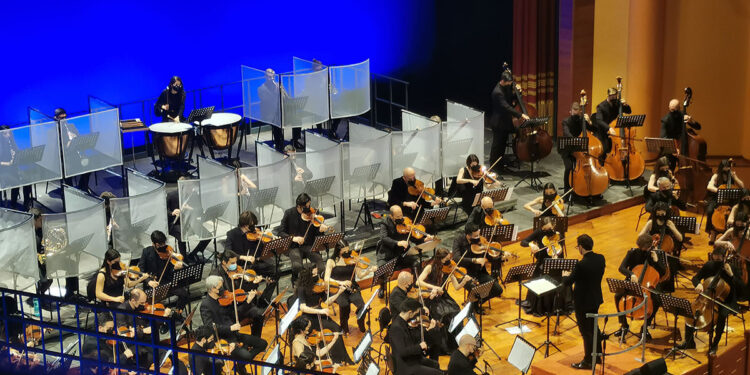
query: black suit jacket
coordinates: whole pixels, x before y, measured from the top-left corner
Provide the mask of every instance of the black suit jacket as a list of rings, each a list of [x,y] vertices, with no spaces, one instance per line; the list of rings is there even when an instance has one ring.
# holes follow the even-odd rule
[[[406,249],[398,246],[397,242],[408,239],[408,234],[399,233],[396,228],[396,224],[389,217],[381,223],[381,234],[380,247],[379,251],[385,254],[385,259],[390,259],[403,253]],[[412,235],[410,242],[420,243],[416,241]]]
[[[478,361],[476,359],[470,360],[464,354],[457,350],[451,355],[447,371],[447,375],[472,375],[476,374],[474,371],[474,367]]]
[[[502,130],[511,131],[515,130],[511,119],[521,117],[521,113],[514,108],[517,102],[513,94],[511,85],[505,88],[498,83],[494,88],[491,95],[492,109],[492,114],[490,118],[490,127],[495,131]]]
[[[580,311],[598,311],[599,306],[603,303],[601,284],[606,265],[605,258],[603,255],[588,251],[576,265],[571,274],[563,279],[564,285],[568,286],[575,284],[573,292],[573,298],[576,309]]]
[[[408,194],[408,185],[402,177],[399,177],[393,180],[391,188],[388,193],[388,207],[396,205],[402,208],[403,215],[412,218],[414,210],[408,207],[402,206],[403,202],[414,201],[415,203],[419,197]],[[420,200],[419,202],[421,206],[422,200]]]
[[[235,227],[227,232],[226,245],[225,243],[226,248],[231,250],[240,255],[254,255],[257,248],[258,251],[257,257],[262,254],[262,248],[257,247],[259,241],[252,241],[248,240],[245,234],[240,227]]]
[[[424,355],[420,346],[419,337],[413,337],[410,329],[406,321],[399,316],[395,316],[389,329],[388,333],[391,345],[394,365],[398,374],[409,374],[414,372],[415,368],[420,367],[420,360]]]

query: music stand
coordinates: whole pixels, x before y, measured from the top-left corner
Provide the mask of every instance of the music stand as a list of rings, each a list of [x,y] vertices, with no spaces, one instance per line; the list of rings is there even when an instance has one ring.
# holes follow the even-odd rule
[[[380,289],[380,286],[378,289],[374,291],[369,299],[360,311],[357,312],[357,316],[356,319],[359,320],[363,318],[366,313],[367,315],[367,320],[368,330],[371,330],[371,315],[370,317],[371,304],[375,297],[378,293]]]
[[[307,193],[312,197],[317,199],[317,207],[322,206],[321,201],[323,196],[329,192],[336,177],[337,176],[328,176],[323,178],[307,181],[305,184],[303,192]]]
[[[743,195],[743,189],[717,189],[717,205],[734,205],[740,200]]]
[[[526,282],[522,284],[531,292],[535,294],[539,298],[550,292],[557,291],[560,285],[559,283],[547,274],[543,274],[542,276]],[[546,316],[547,323],[546,332],[546,341],[538,348],[544,347],[546,348],[545,353],[545,358],[549,357],[549,347],[552,346],[560,352],[561,350],[549,340],[550,328],[550,311],[548,310]]]
[[[394,271],[395,266],[399,258],[397,257],[380,266],[376,269],[373,275],[372,280],[370,287],[370,291],[376,285],[382,285],[385,289],[384,293],[385,297],[385,305],[388,306],[389,294],[387,288],[387,284],[391,277]]]
[[[606,279],[610,292],[616,295],[622,293],[623,297],[632,296],[638,298],[644,298],[643,292],[640,285],[637,283],[632,282],[628,280],[622,280],[616,279],[608,278]],[[623,344],[626,334],[622,334],[624,335],[620,335],[620,343]],[[628,331],[629,334],[636,336],[632,331]]]
[[[349,177],[350,187],[350,193],[351,191],[351,185],[360,185],[364,192],[363,202],[360,208],[354,227],[355,230],[358,225],[359,221],[364,213],[363,223],[374,229],[367,197],[365,185],[369,182],[375,183],[374,182],[380,167],[380,163],[373,164],[361,166],[354,169]]]
[[[492,287],[496,281],[495,279],[492,280],[472,288],[468,295],[467,300],[471,303],[478,300],[480,302],[477,306],[481,306],[482,301],[486,301]],[[479,315],[479,341],[480,345],[485,344],[490,350],[498,359],[498,360],[502,360],[495,350],[487,342],[483,340],[483,314],[476,314]]]
[[[493,226],[487,226],[480,229],[480,235],[485,238],[490,242],[498,242],[502,243],[504,242],[515,241],[517,237],[517,227],[513,224],[508,224],[506,225],[498,225],[494,231],[494,236],[493,234]],[[503,285],[505,285],[503,278],[503,270],[502,266],[504,261],[498,263],[500,266],[496,273],[493,267],[493,277],[500,280]]]
[[[558,153],[565,155],[570,155],[575,152],[581,152],[588,153],[588,147],[589,139],[585,136],[580,137],[558,137]],[[573,194],[568,195],[568,200],[569,208],[573,203]],[[574,185],[574,182],[571,178],[570,183],[572,189]],[[564,178],[568,178],[570,176],[564,176]],[[587,197],[590,199],[592,197]]]
[[[669,155],[673,155],[677,153],[676,145],[674,139],[664,138],[658,138],[646,137],[644,138],[648,152],[657,154],[660,156]]]
[[[643,115],[620,115],[617,119],[615,127],[621,129],[621,135],[624,139],[624,129],[628,129],[636,127],[642,127],[644,123],[646,115],[642,114]],[[629,152],[627,152],[624,159],[622,160],[624,172],[624,179],[629,190],[632,196],[632,188],[630,182],[629,169],[630,157]],[[629,144],[630,140],[628,137],[627,141]]]
[[[536,352],[537,348],[521,336],[517,334],[508,357],[508,363],[512,365],[524,374],[526,374],[529,370],[534,356]]]
[[[263,260],[268,258],[272,256],[275,258],[275,274],[278,275],[280,274],[280,259],[281,255],[286,253],[289,249],[290,243],[291,245],[292,236],[288,236],[269,241],[263,245],[263,250],[259,258],[259,259]],[[281,283],[276,282],[276,288],[277,294],[279,291],[279,284]]]
[[[570,259],[548,258],[542,262],[542,272],[545,274],[549,274],[552,270],[566,271],[571,272],[579,261],[576,259]],[[557,298],[559,295],[559,288],[556,292],[553,302],[553,306],[555,310],[556,319],[555,328],[553,332],[556,336],[560,334],[558,330],[560,322],[560,316],[562,311],[561,307],[557,305]],[[564,317],[570,319],[577,324],[576,319],[571,318],[569,313],[563,313]],[[550,317],[549,315],[545,318],[549,321]]]
[[[530,332],[530,330],[521,323],[525,322],[535,324],[540,326],[540,323],[521,318],[521,290],[522,292],[521,282],[530,278],[531,278],[537,264],[532,263],[530,264],[521,265],[510,268],[505,278],[505,283],[517,282],[519,290],[518,295],[518,314],[517,318],[497,324],[494,327],[496,328],[506,324],[513,323],[517,324],[518,334],[524,334],[524,328]],[[509,333],[514,334],[513,328],[507,328]]]
[[[671,355],[673,360],[675,360],[678,353],[683,357],[687,357],[700,364],[701,361],[691,356],[686,352],[678,348],[677,337],[678,337],[677,322],[678,316],[682,316],[690,319],[694,318],[690,301],[686,299],[674,297],[666,294],[655,294],[660,301],[665,312],[670,313],[674,315],[673,334],[673,347],[661,358],[666,358]]]
[[[311,248],[311,252],[320,252],[320,250],[325,249],[327,255],[328,255],[328,251],[331,246],[335,246],[344,236],[343,231],[338,233],[325,234],[316,236],[313,244]]]
[[[274,313],[275,329],[276,334],[274,338],[271,343],[271,347],[275,341],[279,338],[279,325],[281,317],[280,316],[280,310],[279,306],[280,302],[286,294],[290,287],[291,286],[287,286],[284,290],[279,293],[271,300],[263,313],[264,319],[268,319],[268,315],[272,312]]]
[[[260,217],[260,222],[266,222],[265,217],[265,205],[272,205],[271,217],[272,219],[273,211],[275,208],[275,201],[278,191],[279,187],[270,187],[272,188],[260,189],[256,190],[254,189],[249,191],[247,195],[250,205],[261,209],[257,211],[259,211]]]
[[[186,121],[186,123],[190,124],[197,123],[202,135],[202,122],[211,117],[213,113],[215,107],[213,106],[208,107],[193,109],[190,113]],[[205,154],[203,150],[201,137],[193,137],[192,141],[191,150],[189,154],[189,160],[192,160],[193,150],[197,138],[198,138],[199,146],[201,152],[201,156],[205,157]]]
[[[530,162],[530,170],[525,173],[521,178],[521,180],[514,186],[516,187],[522,183],[522,182],[526,182],[530,187],[536,191],[540,190],[542,186],[542,182],[535,171],[534,168],[535,161],[532,159]],[[532,128],[536,128],[540,127],[544,125],[549,121],[549,117],[540,117],[538,118],[532,118],[524,122],[519,128],[519,132],[526,131],[521,129]],[[529,129],[528,132],[532,132]],[[533,130],[534,132],[537,130]]]
[[[555,216],[545,216],[552,220],[554,226],[554,230],[560,233],[563,238],[568,229],[568,216],[561,217]],[[540,217],[533,218],[533,229],[531,230],[536,230],[543,226],[542,222],[545,217]]]
[[[146,293],[147,300],[161,301],[167,298],[171,285],[171,283],[159,284],[156,288],[147,288],[143,291]],[[151,297],[155,294],[155,297]]]
[[[494,202],[503,201],[510,198],[510,194],[509,193],[511,188],[507,187],[501,187],[494,189],[486,190],[476,194],[473,202],[471,207],[479,205],[482,198],[487,197],[491,197]]]
[[[694,217],[678,216],[670,217],[670,220],[674,223],[677,230],[684,234],[688,233],[699,234],[699,227],[697,224],[697,219]]]
[[[437,207],[439,208],[428,209],[423,211],[421,218],[417,224],[425,224],[426,220],[433,219],[433,222],[440,221],[444,221],[446,218],[451,207]]]

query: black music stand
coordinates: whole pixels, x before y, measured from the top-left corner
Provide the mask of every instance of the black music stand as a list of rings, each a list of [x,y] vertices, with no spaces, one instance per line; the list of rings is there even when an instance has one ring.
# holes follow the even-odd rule
[[[482,191],[481,193],[476,193],[472,206],[476,206],[480,204],[481,199],[488,196],[492,198],[493,202],[503,201],[510,197],[508,197],[510,188],[506,186],[507,187],[502,187],[494,189]]]
[[[582,137],[558,137],[558,153],[563,154],[569,155],[575,152],[581,152],[588,153],[589,143],[588,137]],[[568,195],[568,210],[571,205],[573,205],[573,194]],[[573,188],[574,186],[574,182],[571,176],[564,176],[564,178],[570,178],[570,187]],[[589,200],[593,199],[589,195]]]
[[[740,200],[743,195],[743,189],[717,189],[717,205],[734,205]]]
[[[344,234],[342,231],[338,233],[325,234],[318,236],[316,236],[313,244],[311,248],[311,252],[319,252],[324,249],[326,253],[326,258],[328,258],[328,250],[332,247],[336,245],[343,238]]]
[[[523,322],[531,323],[540,326],[540,323],[521,318],[521,305],[522,301],[521,296],[521,282],[531,278],[536,267],[536,264],[533,263],[529,264],[521,265],[510,268],[505,278],[505,284],[515,282],[517,282],[519,290],[517,303],[518,307],[518,318],[497,324],[494,327],[496,328],[506,324],[512,323],[516,324],[519,329],[519,334],[523,334]]]
[[[444,221],[446,218],[451,207],[440,207],[424,210],[418,224],[425,224],[426,220],[433,219],[433,222],[440,221]]]
[[[275,273],[277,276],[280,275],[280,257],[289,251],[289,247],[291,243],[293,236],[288,236],[269,241],[263,245],[263,250],[259,258],[261,260],[267,259],[272,256],[275,258]],[[279,293],[279,282],[276,282],[276,292]]]
[[[694,234],[698,234],[699,228],[697,225],[697,219],[694,217],[678,216],[674,216],[669,219],[674,223],[677,230],[684,234],[690,233]]]
[[[555,293],[553,300],[555,302],[561,284],[548,275],[549,270],[546,270],[545,274],[533,280],[531,280],[523,284],[530,292],[535,294],[539,298],[551,292]],[[538,350],[545,346],[545,352],[544,356],[546,359],[549,355],[549,350],[550,346],[554,347],[558,352],[562,352],[556,345],[549,340],[550,332],[550,316],[551,312],[548,310],[545,318],[547,322],[546,327],[546,339],[544,343],[537,348]],[[532,285],[533,282],[545,282],[548,284],[538,287],[538,288]]]
[[[371,213],[368,202],[367,195],[367,189],[366,184],[370,183],[375,184],[375,179],[380,167],[380,163],[376,163],[374,164],[366,165],[355,168],[352,172],[349,178],[350,187],[349,188],[351,193],[351,185],[358,185],[357,189],[362,189],[364,194],[363,202],[360,208],[354,227],[356,229],[363,214],[364,216],[363,220],[364,225],[369,225],[374,231],[374,226],[372,222]]]
[[[171,287],[171,283],[166,283],[158,285],[156,288],[147,288],[143,291],[146,293],[147,299],[149,301],[153,300],[157,302],[165,299],[168,297],[168,293]],[[155,292],[155,297],[153,296]]]
[[[530,163],[530,170],[525,172],[521,179],[515,186],[516,187],[522,183],[522,182],[526,182],[530,187],[536,191],[540,190],[542,186],[542,182],[539,177],[538,172],[535,172],[534,167],[535,161],[531,160]],[[519,127],[519,131],[526,128],[536,128],[540,127],[544,125],[549,121],[549,117],[540,117],[538,118],[533,118],[526,121]]]
[[[492,287],[496,280],[492,280],[477,286],[471,289],[467,298],[467,301],[480,301],[479,306],[482,301],[486,301]],[[480,346],[483,344],[487,346],[498,359],[498,360],[502,360],[495,350],[483,339],[483,314],[476,314],[479,315],[479,340]]]
[[[188,124],[192,124],[197,123],[198,127],[199,128],[202,136],[202,122],[210,118],[212,115],[215,107],[213,106],[208,107],[193,109],[190,113],[186,121]],[[201,137],[195,136],[192,141],[191,148],[189,155],[189,160],[192,160],[192,157],[195,144],[197,138],[199,143],[199,147],[201,152],[201,156],[205,158],[205,154],[202,146],[203,144]]]
[[[642,127],[644,123],[646,115],[644,113],[640,115],[620,115],[617,120],[615,127],[621,129],[621,136],[624,136],[624,129],[628,129],[636,127]],[[632,196],[632,188],[630,183],[629,168],[630,159],[629,152],[625,154],[625,159],[622,161],[624,170],[624,177],[627,186]]]
[[[677,325],[678,315],[690,319],[694,318],[690,301],[686,299],[674,297],[666,294],[657,294],[656,297],[660,300],[662,307],[666,312],[674,315],[673,334],[673,346],[662,358],[667,358],[671,355],[673,360],[675,360],[678,353],[682,358],[687,357],[700,364],[701,361],[691,356],[686,352],[678,348],[677,340],[679,331],[677,329]]]
[[[656,153],[659,157],[667,155],[673,155],[677,153],[676,145],[674,139],[664,138],[657,138],[645,137],[644,139],[647,147],[647,151],[651,153]]]
[[[546,258],[542,264],[542,273],[547,274],[554,270],[566,271],[571,272],[579,261],[575,259]],[[556,319],[555,327],[553,333],[556,336],[560,334],[558,330],[560,323],[561,312],[564,317],[573,321],[576,325],[578,324],[570,315],[567,311],[564,313],[562,307],[558,305],[557,300],[561,290],[557,289],[553,302],[553,306]],[[549,315],[545,318],[549,321],[550,317]]]
[[[200,282],[202,279],[203,269],[204,263],[200,262],[199,263],[181,268],[181,269],[174,271],[171,283],[171,289],[174,289],[184,287],[186,288],[189,296],[189,289],[191,285]],[[188,312],[191,312],[191,308],[190,304],[187,304]]]
[[[322,197],[329,192],[332,186],[336,176],[328,176],[319,179],[311,180],[306,182],[303,191],[308,194],[313,198],[317,198],[317,207],[322,207]]]
[[[490,242],[498,242],[502,243],[504,242],[515,241],[517,237],[517,227],[513,224],[508,224],[506,225],[499,225],[496,227],[488,226],[480,229],[480,235],[485,238]],[[500,280],[504,287],[506,282],[503,279],[503,272],[502,265],[505,261],[502,261],[499,268],[496,273],[493,268],[493,277]]]
[[[628,296],[631,296],[639,298],[644,298],[642,287],[637,283],[632,282],[628,280],[622,280],[616,279],[608,278],[606,279],[610,292],[616,295],[622,293],[624,298]],[[621,344],[623,343],[625,338],[626,334],[622,334],[619,339]],[[628,330],[627,334],[628,333],[634,336],[638,336],[632,332]],[[647,333],[647,327],[644,325],[645,328]]]
[[[376,269],[373,275],[370,287],[370,291],[376,285],[381,285],[384,289],[385,302],[385,306],[388,306],[389,295],[388,288],[388,283],[394,271],[397,262],[399,258],[397,257],[380,266]]]
[[[271,216],[270,222],[273,217],[273,213],[276,206],[275,202],[278,192],[279,187],[270,187],[272,188],[260,189],[255,189],[249,190],[247,195],[250,207],[255,207],[260,215],[260,222],[266,222],[265,217],[265,206],[272,205]]]

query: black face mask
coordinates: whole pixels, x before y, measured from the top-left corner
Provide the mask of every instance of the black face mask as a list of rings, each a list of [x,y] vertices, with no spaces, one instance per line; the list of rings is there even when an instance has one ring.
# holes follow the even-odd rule
[[[115,263],[111,265],[111,268],[115,270],[120,270],[122,269],[120,263],[121,262],[115,262]]]
[[[399,225],[403,225],[404,221],[404,219],[402,218],[398,218],[400,219],[395,219],[394,222]]]
[[[745,230],[746,226],[744,225],[735,225],[734,227],[737,232],[743,232]]]
[[[494,209],[493,208],[489,208],[484,210],[486,215],[492,215],[494,213]]]
[[[481,239],[479,238],[471,238],[470,241],[471,244],[479,244]]]
[[[182,87],[180,86],[172,86],[172,90],[176,92],[176,93],[180,93],[182,91]]]
[[[442,263],[445,265],[449,265],[451,264],[451,260],[450,259],[444,262]]]
[[[211,342],[206,342],[205,346],[204,347],[205,349],[209,349],[209,350],[214,348],[215,346],[215,342],[213,341],[209,341]]]
[[[415,186],[416,184],[416,180],[411,180],[406,183],[411,186]]]
[[[543,234],[548,237],[554,236],[555,232],[554,230],[543,230]]]
[[[351,258],[351,251],[346,251],[348,252],[343,252],[340,254],[342,258]]]
[[[543,194],[543,199],[547,201],[550,201],[554,199],[556,195],[557,194]]]
[[[136,311],[144,311],[146,309],[144,305],[139,305],[136,307]]]
[[[311,211],[310,207],[303,207],[302,212],[306,214],[312,213],[311,212]]]
[[[742,200],[741,202],[744,206],[749,207],[750,207],[750,200]]]
[[[479,172],[481,169],[482,168],[478,165],[474,165],[469,168],[474,172]]]
[[[581,115],[572,115],[570,116],[572,121],[575,122],[581,122]]]
[[[666,222],[667,218],[667,216],[665,215],[657,215],[656,218],[657,221],[662,223]]]

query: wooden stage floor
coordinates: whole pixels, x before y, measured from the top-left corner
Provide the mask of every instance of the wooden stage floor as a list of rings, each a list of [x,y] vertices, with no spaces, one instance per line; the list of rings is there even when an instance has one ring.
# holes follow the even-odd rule
[[[570,226],[567,236],[568,257],[579,259],[579,255],[575,249],[575,237],[585,233],[591,235],[595,242],[595,251],[605,255],[607,262],[605,278],[623,279],[617,270],[626,251],[634,246],[637,233],[635,228],[642,205],[638,205]],[[484,339],[501,355],[501,361],[487,351],[480,359],[487,360],[495,374],[518,373],[516,369],[506,361],[515,336],[504,330],[506,326],[495,328],[496,324],[513,319],[518,315],[515,299],[518,295],[518,285],[507,285],[502,296],[492,301],[492,309],[483,317]],[[575,323],[569,319],[561,319],[559,336],[550,336],[551,341],[562,350],[576,355],[558,354],[555,359],[559,365],[558,373],[577,373],[582,374],[587,372],[570,368],[568,364],[581,361],[582,341]],[[657,327],[651,331],[654,340],[646,344],[646,360],[659,358],[671,345],[673,319],[670,314],[668,321],[661,309],[655,319]],[[693,245],[684,251],[682,257],[697,264],[682,272],[690,278],[704,261],[709,250],[708,238],[705,233],[692,236]],[[698,365],[688,358],[673,360],[669,358],[666,363],[671,374],[682,374]],[[539,326],[529,325],[532,330],[522,336],[538,348],[545,340],[546,323]],[[511,262],[510,266],[530,263],[532,258],[527,248],[522,248],[518,242],[505,248],[519,255],[519,259]],[[743,339],[742,321],[735,317],[729,317],[730,331],[728,336],[730,344]],[[676,296],[693,300],[696,294],[686,278],[678,278]],[[705,363],[707,347],[707,334],[699,333],[697,337],[698,349],[687,352]],[[362,336],[357,327],[353,313],[350,319],[350,335],[344,339],[351,353],[352,347],[358,343]],[[604,300],[600,312],[616,312],[612,293],[608,291],[603,280]],[[639,365],[633,358],[640,358],[641,352],[637,349],[621,355],[628,358],[607,359],[615,363],[630,362],[634,365],[629,370]],[[375,319],[379,310],[384,306],[383,300],[376,298],[373,303],[372,318],[372,329],[377,331],[379,324]],[[273,338],[274,322],[268,321],[263,336],[269,341]],[[613,336],[607,344],[607,352],[619,350],[620,345]],[[340,367],[338,372],[344,374],[356,373],[356,366]],[[451,289],[451,295],[461,304],[464,300],[463,293]],[[618,328],[617,321],[610,321],[604,331],[610,332]],[[522,313],[523,318],[542,323],[542,318]],[[533,365],[544,359],[544,351],[535,354]],[[445,356],[440,359],[441,369],[447,369],[449,357]],[[684,319],[679,319],[677,326],[681,334],[684,328]],[[642,322],[631,322],[631,329],[639,329]],[[377,349],[382,341],[376,336],[373,345]],[[626,343],[632,345],[639,339],[631,336]],[[370,290],[363,290],[363,297],[367,300],[370,296]],[[723,339],[718,354],[725,349]],[[645,215],[640,224],[641,229],[647,219]],[[555,353],[555,349],[551,347],[551,355]],[[381,370],[386,365],[381,362]],[[396,285],[394,280],[389,287]]]

